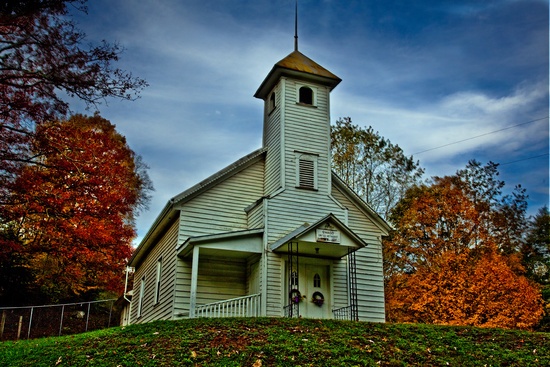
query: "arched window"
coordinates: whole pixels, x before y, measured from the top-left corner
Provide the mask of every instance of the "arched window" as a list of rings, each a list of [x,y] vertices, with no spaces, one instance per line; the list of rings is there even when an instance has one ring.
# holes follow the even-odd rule
[[[321,287],[321,279],[319,274],[315,274],[313,280],[314,287],[319,288]]]
[[[301,103],[309,105],[313,105],[313,90],[308,87],[304,86],[299,89],[299,103]]]

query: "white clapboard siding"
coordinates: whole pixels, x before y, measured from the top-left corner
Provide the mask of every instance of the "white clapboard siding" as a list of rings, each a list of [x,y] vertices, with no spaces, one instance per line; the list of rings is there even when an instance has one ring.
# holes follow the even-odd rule
[[[335,309],[348,306],[349,305],[348,286],[348,279],[347,262],[346,258],[342,259],[333,261],[332,269],[333,299],[332,308]]]
[[[359,314],[360,320],[368,321],[381,322],[385,322],[385,307],[384,298],[383,275],[382,249],[380,241],[380,231],[363,211],[358,208],[357,205],[339,190],[334,187],[333,195],[338,201],[348,208],[348,224],[350,228],[367,242],[368,246],[356,252],[357,275]]]
[[[180,223],[180,242],[184,241],[189,237],[235,231],[248,229],[248,220],[245,208],[263,196],[263,162],[259,161],[203,192],[198,196],[184,203],[180,208],[182,215]]]
[[[176,275],[176,286],[174,298],[174,318],[189,317],[190,288],[191,282],[191,273],[192,265],[190,259],[183,259],[177,258],[176,267],[177,270]]]
[[[266,253],[267,259],[267,277],[268,281],[267,288],[267,295],[266,306],[267,316],[272,316],[277,317],[282,316],[283,301],[281,297],[283,289],[283,277],[282,272],[283,264],[279,255],[271,252]]]
[[[260,293],[260,267],[261,255],[257,254],[247,259],[247,271],[246,278],[247,276],[246,290],[247,288],[246,294],[250,295],[252,294],[256,294]]]
[[[246,295],[246,260],[215,258],[201,258],[199,264],[197,294],[197,305],[202,305],[214,302],[240,297]]]
[[[274,89],[276,96],[276,107],[265,118],[264,129],[263,146],[268,148],[266,159],[265,186],[265,194],[270,195],[281,187],[281,156],[280,152],[281,146],[281,119],[282,117],[281,82]]]
[[[199,196],[195,197],[184,203],[179,207],[180,211],[179,242],[183,243],[188,237],[220,233],[248,229],[248,217],[244,209],[263,196],[263,178],[264,164],[261,160],[203,192]],[[192,264],[190,259],[178,259],[176,276],[177,282],[174,303],[174,317],[188,317],[189,311],[191,275]],[[225,298],[209,295],[208,290],[203,294],[197,294],[197,304],[202,304],[243,295],[247,292],[237,287],[237,291],[228,291],[221,294]],[[205,287],[210,287],[209,283],[214,283],[213,279],[200,272],[205,260],[201,257],[199,265],[198,292]],[[223,283],[225,278],[221,276],[216,281]],[[242,280],[242,287],[246,288],[246,280]],[[247,264],[243,264],[244,270]]]
[[[248,228],[253,229],[259,228],[263,228],[264,226],[264,204],[263,200],[256,203],[256,204],[248,213]]]
[[[341,220],[344,221],[344,210],[326,195],[322,195],[314,191],[291,188],[269,201],[268,210],[269,226],[268,243],[272,243],[305,223],[311,224],[316,222],[331,212]]]
[[[172,316],[172,308],[175,282],[176,268],[176,255],[175,251],[177,238],[178,221],[174,221],[169,228],[158,241],[144,261],[139,267],[134,275],[134,280],[132,304],[131,323],[137,323],[148,322],[153,320],[164,319],[170,319]],[[159,302],[155,305],[156,273],[157,261],[162,258],[161,284],[160,291]],[[140,295],[140,282],[145,275],[145,290],[144,295]],[[141,312],[141,317],[137,317],[139,297],[143,297]]]
[[[295,186],[296,169],[295,156],[296,151],[314,154],[317,154],[317,187],[320,192],[328,193],[329,164],[330,124],[328,113],[328,90],[323,86],[310,83],[305,84],[288,79],[285,85],[286,97],[284,140],[285,146],[285,187],[291,187]],[[296,92],[300,85],[307,85],[314,89],[316,96],[316,106],[306,106],[296,103]]]

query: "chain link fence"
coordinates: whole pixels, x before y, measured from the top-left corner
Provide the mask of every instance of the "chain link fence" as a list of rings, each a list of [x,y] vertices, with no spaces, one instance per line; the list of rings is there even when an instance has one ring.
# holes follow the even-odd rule
[[[101,329],[119,325],[120,312],[114,309],[116,299],[110,299],[97,301],[51,305],[16,307],[0,307],[0,340],[8,340],[29,339],[52,336],[57,336],[81,333],[88,331]]]

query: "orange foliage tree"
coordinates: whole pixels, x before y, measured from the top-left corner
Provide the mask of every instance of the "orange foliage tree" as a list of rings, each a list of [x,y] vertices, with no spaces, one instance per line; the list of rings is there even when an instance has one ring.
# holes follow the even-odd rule
[[[519,255],[511,251],[510,239],[506,239],[506,246],[502,247],[502,217],[493,213],[495,207],[488,201],[482,206],[483,195],[472,195],[460,177],[435,178],[433,185],[418,186],[408,191],[407,195],[394,209],[392,218],[396,230],[386,242],[384,247],[387,316],[390,321],[466,325],[528,329],[536,325],[543,313],[541,295],[537,287],[524,277]],[[497,218],[495,226],[491,225],[491,218]]]
[[[152,187],[143,164],[110,122],[98,116],[88,117],[77,115],[68,120],[42,124],[37,129],[30,151],[37,152],[36,164],[26,166],[16,180],[11,192],[10,205],[3,205],[1,214],[4,222],[2,233],[4,244],[11,242],[14,254],[26,260],[20,263],[32,277],[33,285],[51,301],[55,301],[84,295],[103,290],[120,291],[124,266],[132,251],[131,242],[135,235],[133,219],[140,207],[146,205],[149,198],[148,192]]]

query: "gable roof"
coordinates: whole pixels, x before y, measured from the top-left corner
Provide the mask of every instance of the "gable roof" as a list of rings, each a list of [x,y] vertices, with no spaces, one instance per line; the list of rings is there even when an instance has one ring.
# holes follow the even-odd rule
[[[312,224],[305,223],[270,245],[270,249],[275,252],[286,253],[285,246],[290,242],[300,242],[300,255],[319,255],[319,247],[323,246],[324,257],[335,258],[340,258],[346,255],[351,251],[354,251],[367,246],[367,243],[336,217],[334,214],[331,213]],[[346,238],[341,241],[335,242],[327,240],[323,241],[319,239],[317,235],[311,234],[323,225],[329,224],[330,228],[334,227],[341,232],[342,236]],[[319,245],[319,242],[324,242],[323,245]]]
[[[234,162],[200,182],[170,199],[157,217],[148,231],[134,252],[128,263],[129,266],[137,266],[149,251],[154,243],[154,239],[166,229],[178,216],[178,211],[177,206],[186,202],[219,183],[264,158],[267,148],[260,148]]]
[[[297,49],[275,64],[256,92],[254,97],[266,100],[267,95],[282,76],[289,76],[301,80],[313,81],[330,87],[330,91],[341,82],[340,78],[300,52]]]

